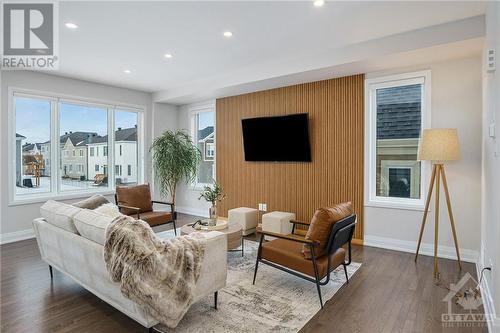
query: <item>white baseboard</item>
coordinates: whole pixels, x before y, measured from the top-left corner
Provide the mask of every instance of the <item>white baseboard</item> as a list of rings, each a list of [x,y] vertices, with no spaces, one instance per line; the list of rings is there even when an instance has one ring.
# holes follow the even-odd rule
[[[209,217],[208,213],[208,209],[199,209],[190,207],[176,206],[175,205],[175,210],[180,213],[197,216],[207,218]]]
[[[33,238],[35,237],[34,230],[32,229],[26,229],[28,230],[15,231],[17,232],[4,233],[0,234],[0,244],[5,244],[19,241]]]
[[[480,285],[481,297],[483,301],[483,305],[485,314],[491,314],[491,319],[488,323],[488,331],[491,333],[496,333],[500,332],[500,319],[497,315],[493,299],[491,293],[487,278],[483,277]],[[476,263],[477,276],[479,280],[480,278],[481,272],[483,268],[483,260],[481,256]],[[488,274],[491,272],[486,271],[482,274]]]
[[[395,239],[376,236],[364,235],[363,241],[363,245],[405,252],[415,253],[417,245],[417,241],[407,241]],[[461,261],[468,262],[476,264],[479,256],[478,251],[467,249],[460,249]],[[449,259],[456,259],[455,247],[438,246],[438,257]],[[422,243],[420,249],[419,254],[429,256],[434,256],[434,244]]]

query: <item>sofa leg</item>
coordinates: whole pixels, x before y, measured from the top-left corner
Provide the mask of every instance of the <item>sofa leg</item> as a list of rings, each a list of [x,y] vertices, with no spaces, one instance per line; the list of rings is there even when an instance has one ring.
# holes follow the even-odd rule
[[[148,333],[154,333],[156,330],[155,331],[154,327],[150,327],[148,330]]]
[[[348,265],[342,264],[343,266],[346,278],[346,283],[349,283],[349,280],[346,266]]]
[[[49,265],[49,271],[51,280],[53,280],[53,269],[51,265]]]
[[[214,309],[216,309],[217,311],[218,305],[218,291],[215,291],[214,294]]]
[[[177,221],[173,220],[174,234],[176,237],[177,235],[176,226],[176,222]]]

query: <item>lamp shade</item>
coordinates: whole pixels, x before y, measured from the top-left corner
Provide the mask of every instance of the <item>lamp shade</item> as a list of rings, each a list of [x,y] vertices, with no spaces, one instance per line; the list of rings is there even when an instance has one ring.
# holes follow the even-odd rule
[[[439,161],[445,161],[460,160],[460,150],[457,129],[424,129],[419,143],[418,160]]]

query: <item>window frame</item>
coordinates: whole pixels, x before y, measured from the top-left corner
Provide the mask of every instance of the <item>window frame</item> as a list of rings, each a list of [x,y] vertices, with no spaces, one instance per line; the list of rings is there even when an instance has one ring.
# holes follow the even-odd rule
[[[389,180],[390,169],[405,169],[410,170],[410,175],[411,181],[410,188],[411,188],[410,192],[414,192],[414,186],[416,186],[415,175],[416,170],[418,161],[404,160],[390,161],[390,162],[383,160],[381,164],[381,177],[385,177]]]
[[[213,169],[213,178],[216,182],[216,139],[217,135],[216,118],[216,107],[214,102],[193,106],[189,108],[189,123],[191,138],[193,139],[193,143],[197,146],[198,139],[197,134],[197,128],[196,119],[198,114],[210,112],[214,112],[214,146]],[[198,182],[198,175],[197,173],[195,179],[192,183],[193,188],[196,190],[202,190],[204,186],[212,186],[214,183],[204,183]],[[200,157],[203,159],[205,151],[201,151],[202,156]]]
[[[108,184],[107,188],[61,191],[61,171],[58,163],[50,163],[55,167],[50,167],[50,192],[16,195],[16,178],[15,174],[16,164],[15,142],[16,122],[15,97],[23,97],[50,101],[50,148],[50,159],[54,161],[60,161],[62,150],[59,146],[60,134],[59,136],[60,120],[59,103],[68,103],[85,106],[101,107],[106,109],[107,115],[108,155],[107,166],[114,166],[114,115],[116,110],[137,112],[137,178],[140,183],[144,182],[145,169],[144,160],[145,130],[144,121],[146,105],[125,104],[120,102],[82,97],[32,89],[8,86],[8,121],[9,125],[8,142],[8,152],[9,160],[8,175],[9,179],[8,184],[8,205],[11,206],[42,202],[51,199],[60,200],[87,197],[94,194],[110,195],[115,193],[115,182],[114,167],[108,167]]]
[[[374,77],[365,79],[365,170],[365,206],[398,209],[416,210],[423,211],[427,194],[428,178],[430,174],[430,163],[427,161],[421,161],[421,171],[420,184],[421,194],[419,199],[378,196],[376,191],[377,153],[377,129],[376,90],[378,89],[395,87],[416,84],[422,84],[421,123],[421,130],[431,127],[431,70],[419,71],[400,74]]]
[[[205,143],[205,157],[206,161],[209,161],[207,158],[211,158],[213,160],[209,160],[212,161],[213,161],[215,157],[215,143]],[[212,147],[212,149],[209,148]],[[208,153],[211,152],[211,154]]]

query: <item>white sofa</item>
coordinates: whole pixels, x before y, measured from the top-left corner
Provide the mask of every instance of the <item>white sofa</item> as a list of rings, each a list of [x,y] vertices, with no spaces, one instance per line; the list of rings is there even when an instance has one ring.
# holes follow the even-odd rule
[[[48,220],[44,218],[38,218],[33,221],[34,230],[42,259],[49,265],[51,275],[53,267],[69,276],[83,287],[104,301],[151,330],[152,326],[159,324],[156,320],[146,313],[142,307],[122,295],[119,284],[111,281],[106,268],[103,255],[103,245],[81,236],[75,228],[65,228],[63,224],[74,226],[73,217],[83,209],[66,208],[59,211],[54,203],[48,210],[51,214],[43,214]],[[213,231],[204,235],[208,238],[200,276],[195,292],[195,301],[212,294],[217,297],[216,292],[226,285],[227,269],[227,240],[223,233]],[[92,211],[86,210],[84,215],[88,218]]]

